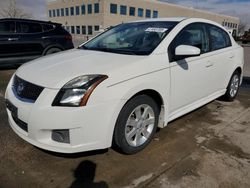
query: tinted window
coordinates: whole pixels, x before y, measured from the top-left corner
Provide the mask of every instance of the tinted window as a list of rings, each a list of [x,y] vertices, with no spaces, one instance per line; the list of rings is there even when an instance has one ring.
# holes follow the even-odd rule
[[[71,26],[71,33],[74,34],[75,34],[75,27],[73,26]]]
[[[88,14],[92,14],[92,4],[88,4]]]
[[[37,23],[23,22],[17,22],[17,32],[20,33],[37,33],[42,32],[42,27],[41,25]]]
[[[153,11],[153,18],[158,18],[158,11]]]
[[[130,7],[129,12],[130,17],[131,16],[135,16],[135,7]]]
[[[110,13],[117,14],[117,4],[110,4]]]
[[[11,21],[3,21],[5,22],[0,22],[0,34],[7,34],[14,33],[15,31],[15,22]]]
[[[79,6],[76,6],[76,15],[80,15],[80,10]]]
[[[197,23],[198,24],[191,24],[184,28],[176,37],[171,44],[169,48],[169,56],[170,62],[175,61],[177,61],[183,59],[183,57],[175,56],[175,48],[181,45],[188,45],[196,47],[200,49],[202,54],[203,53],[209,52],[209,38],[206,31],[206,25]]]
[[[60,9],[57,9],[57,17],[60,17]]]
[[[66,16],[69,16],[69,8],[65,8]]]
[[[217,50],[231,46],[231,41],[229,35],[222,29],[216,26],[209,25],[208,28],[209,28],[210,40],[211,51],[213,51]]]
[[[61,8],[61,16],[64,16],[64,8]]]
[[[142,8],[138,8],[138,17],[143,17],[143,9]]]
[[[95,25],[94,28],[95,31],[99,31],[99,25]]]
[[[150,18],[151,16],[151,10],[147,9],[146,10],[146,18]]]
[[[53,11],[49,10],[49,17],[52,17],[52,12]]]
[[[44,24],[42,25],[43,29],[44,32],[53,30],[54,28],[54,26],[50,24]]]
[[[121,5],[120,8],[120,14],[122,15],[126,15],[127,13],[127,7],[123,5]]]
[[[76,26],[76,33],[79,34],[80,34],[80,26]]]
[[[92,26],[88,26],[88,35],[92,35],[93,34],[93,30]]]
[[[74,14],[74,7],[72,7],[70,8],[71,16],[75,15]]]
[[[85,5],[82,5],[81,8],[82,15],[85,15],[86,11],[85,9]]]
[[[94,13],[99,13],[99,3],[95,3],[94,6]]]
[[[82,34],[85,35],[86,35],[86,26],[82,26]]]

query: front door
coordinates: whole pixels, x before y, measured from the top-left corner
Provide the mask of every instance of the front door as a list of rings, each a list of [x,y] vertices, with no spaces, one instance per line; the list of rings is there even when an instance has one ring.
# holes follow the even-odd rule
[[[183,110],[183,108],[187,107],[197,101],[211,94],[212,90],[211,82],[212,72],[212,66],[206,53],[209,52],[209,40],[205,24],[199,23],[195,23],[187,26],[178,34],[169,47],[169,56],[170,64],[171,80],[170,113],[178,113],[179,110]],[[188,45],[197,47],[201,49],[201,55],[196,57],[181,57],[175,55],[175,48],[180,45]]]

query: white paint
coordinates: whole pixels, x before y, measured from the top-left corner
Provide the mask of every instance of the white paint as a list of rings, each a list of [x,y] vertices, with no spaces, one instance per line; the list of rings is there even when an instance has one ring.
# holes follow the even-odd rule
[[[76,49],[40,58],[22,66],[17,70],[16,74],[23,79],[29,82],[45,87],[43,91],[35,103],[30,103],[24,102],[16,98],[11,88],[12,78],[7,88],[6,96],[18,109],[18,118],[29,124],[29,132],[27,133],[20,129],[13,120],[9,110],[8,113],[9,121],[12,128],[21,138],[38,147],[48,150],[65,153],[72,153],[107,148],[111,146],[114,128],[117,118],[122,108],[131,97],[141,91],[150,89],[157,91],[163,100],[162,115],[165,125],[170,121],[175,119],[207,103],[224,94],[232,74],[237,67],[243,67],[244,60],[243,50],[232,38],[232,47],[211,52],[195,57],[185,58],[186,65],[180,65],[179,62],[169,62],[168,57],[168,47],[171,42],[181,30],[189,24],[199,22],[213,24],[223,29],[223,27],[213,22],[202,19],[185,19],[180,22],[166,37],[159,45],[152,54],[145,56],[127,55]],[[59,91],[67,82],[79,76],[99,73],[110,77],[96,87],[94,91],[91,95],[86,106],[82,107],[52,107],[51,105]],[[63,144],[52,141],[51,136],[51,129],[70,129],[70,144]],[[174,19],[155,19],[155,21],[170,21]]]

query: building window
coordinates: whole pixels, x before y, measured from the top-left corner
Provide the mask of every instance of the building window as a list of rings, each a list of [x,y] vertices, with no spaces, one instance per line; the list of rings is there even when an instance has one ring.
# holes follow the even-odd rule
[[[110,4],[110,13],[115,14],[117,14],[117,4]]]
[[[151,10],[147,9],[146,10],[146,18],[151,18]]]
[[[74,16],[74,7],[72,7],[70,8],[71,16]]]
[[[64,16],[64,8],[61,8],[61,16]]]
[[[85,5],[82,5],[81,7],[81,11],[82,15],[85,15],[86,14]]]
[[[88,4],[88,14],[92,14],[92,4]]]
[[[53,10],[53,17],[56,17],[56,12],[57,11]]]
[[[238,24],[235,24],[235,28],[238,28]]]
[[[153,18],[158,18],[158,11],[153,11]]]
[[[135,7],[130,7],[129,10],[129,15],[131,16],[135,16]]]
[[[93,35],[93,30],[92,26],[88,26],[88,35]]]
[[[82,26],[82,34],[85,35],[86,35],[86,26]]]
[[[52,17],[52,12],[53,11],[49,10],[49,17]]]
[[[99,27],[100,29],[99,25],[95,25],[94,27],[94,31],[99,31]]]
[[[75,27],[73,26],[71,26],[71,33],[74,34],[75,34]]]
[[[80,26],[76,26],[76,34],[80,34]]]
[[[76,15],[80,15],[80,7],[78,6],[76,6]]]
[[[69,8],[65,8],[66,17],[67,16],[69,16]]]
[[[99,13],[99,3],[95,3],[94,6],[94,13]]]
[[[126,15],[127,13],[127,6],[121,5],[120,8],[120,14],[122,15]]]
[[[68,26],[66,26],[66,29],[69,33],[70,31],[70,27]]]
[[[145,11],[141,8],[138,8],[138,17],[143,17],[143,13]]]
[[[57,9],[57,17],[60,17],[60,9]]]

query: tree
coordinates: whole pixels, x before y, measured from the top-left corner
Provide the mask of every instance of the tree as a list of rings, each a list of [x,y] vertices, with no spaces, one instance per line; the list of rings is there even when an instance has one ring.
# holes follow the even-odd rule
[[[17,5],[16,0],[10,0],[9,3],[6,8],[4,8],[0,9],[0,16],[4,18],[17,18],[28,19],[33,17],[32,14],[28,13],[27,13],[21,8]]]
[[[246,29],[246,23],[245,23],[241,21],[240,22],[240,23],[238,27],[238,30],[240,34],[244,34],[244,33]]]

